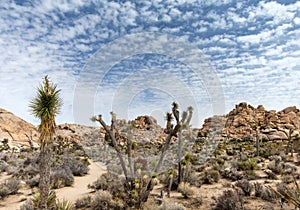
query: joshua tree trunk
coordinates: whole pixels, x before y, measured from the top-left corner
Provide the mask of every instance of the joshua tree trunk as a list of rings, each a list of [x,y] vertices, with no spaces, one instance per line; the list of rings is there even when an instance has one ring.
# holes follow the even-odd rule
[[[39,209],[47,209],[47,202],[48,196],[50,189],[50,177],[51,157],[51,146],[50,144],[46,144],[43,149],[43,150],[40,151],[39,158],[40,179],[39,182],[40,196],[39,205]]]
[[[182,145],[182,128],[180,128],[178,134],[178,187],[181,182],[182,180],[182,166],[181,161],[182,153],[181,155]]]

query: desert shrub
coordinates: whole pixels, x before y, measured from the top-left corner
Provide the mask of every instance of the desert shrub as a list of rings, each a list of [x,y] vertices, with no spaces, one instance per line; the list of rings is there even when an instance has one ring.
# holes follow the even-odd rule
[[[31,188],[36,187],[38,187],[39,183],[39,175],[37,175],[33,177],[26,180],[25,179],[26,184],[30,186]]]
[[[114,200],[112,196],[108,191],[100,190],[98,191],[97,191],[95,195],[92,199],[91,204],[91,209],[95,210],[99,210],[99,209],[103,210],[118,209],[122,209],[122,206],[118,205],[118,203]]]
[[[88,173],[89,169],[88,165],[85,164],[81,161],[74,158],[72,158],[72,159],[67,162],[69,163],[66,163],[68,167],[69,167],[72,172],[74,176],[82,176]]]
[[[181,204],[176,203],[174,202],[170,202],[164,201],[163,203],[159,208],[159,210],[185,210],[186,208]]]
[[[73,184],[74,180],[74,179],[71,169],[67,167],[57,167],[56,169],[52,171],[51,176],[51,184],[52,188],[56,189],[61,188],[66,186],[70,186]]]
[[[14,178],[13,178],[6,180],[4,184],[4,186],[8,188],[10,192],[10,194],[16,194],[21,187],[21,185],[20,181]]]
[[[76,209],[81,208],[87,209],[87,208],[91,207],[91,200],[92,200],[91,196],[87,196],[83,197],[79,199],[77,199],[75,203],[75,207]]]
[[[210,184],[217,183],[219,181],[220,177],[219,171],[215,170],[209,170],[204,172],[203,181],[204,184]]]
[[[125,194],[124,185],[125,181],[123,177],[121,179],[118,175],[107,172],[107,173],[102,174],[96,181],[91,184],[88,185],[89,190],[90,189],[99,190],[106,190],[110,192],[113,196],[113,197],[122,198],[126,197]]]
[[[197,188],[201,187],[201,186],[203,182],[203,180],[201,176],[195,172],[191,171],[190,172],[188,176],[186,176],[185,182],[186,182],[192,185],[192,186],[199,187]]]
[[[283,175],[281,179],[283,183],[288,184],[292,183],[293,181],[294,183],[294,177],[291,175]]]
[[[269,187],[265,187],[263,184],[256,182],[253,184],[254,188],[254,193],[255,197],[258,197],[264,200],[271,202],[275,202],[278,197]]]
[[[253,159],[249,159],[246,161],[241,161],[237,163],[238,170],[246,171],[249,170],[257,170],[258,168],[257,162]]]
[[[21,205],[20,210],[34,210],[34,205],[31,199],[27,199],[24,204]]]
[[[213,197],[213,198],[216,202],[213,207],[214,210],[244,210],[244,202],[242,197],[237,191],[229,190],[225,190],[222,195],[218,197],[219,198]]]
[[[8,165],[4,160],[0,160],[0,172],[6,171],[4,170],[6,169]]]
[[[229,167],[229,168],[222,169],[221,172],[221,176],[224,178],[229,179],[233,181],[235,181],[243,179],[244,175],[242,174],[244,173],[238,172],[236,168]]]
[[[10,195],[16,194],[21,187],[20,181],[14,178],[10,178],[12,179],[6,179],[4,183],[0,185],[0,199],[6,197]]]
[[[2,199],[8,196],[9,196],[9,192],[8,188],[2,185],[1,187],[0,185],[0,199]]]
[[[271,170],[273,173],[278,174],[282,174],[283,170],[283,164],[280,162],[278,162],[274,160],[270,162],[267,166],[267,168]]]
[[[178,191],[182,194],[184,198],[190,198],[195,194],[195,190],[187,183],[180,183],[178,187]]]
[[[245,196],[250,196],[253,189],[253,185],[246,179],[241,180],[237,181],[235,185],[240,188],[241,188]]]

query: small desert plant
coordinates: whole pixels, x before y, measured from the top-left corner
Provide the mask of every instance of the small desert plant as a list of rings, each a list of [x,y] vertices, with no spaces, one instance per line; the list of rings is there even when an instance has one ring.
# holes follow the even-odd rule
[[[51,184],[52,188],[57,189],[57,188],[61,188],[66,186],[70,186],[73,184],[74,180],[74,178],[71,170],[67,167],[57,167],[51,174]]]
[[[235,185],[240,188],[241,188],[245,196],[250,196],[253,189],[253,185],[246,179],[241,180],[237,181]]]
[[[92,198],[90,197],[92,196],[87,196],[83,197],[79,199],[76,200],[75,204],[75,208],[77,209],[81,208],[85,208],[85,209],[90,207]]]
[[[55,190],[54,192],[53,190],[49,192],[47,199],[47,208],[50,209],[55,209],[56,207],[56,195]],[[38,208],[38,204],[40,200],[40,195],[38,192],[34,197],[33,195],[32,201],[33,205],[33,209],[34,209]]]
[[[267,201],[272,202],[276,201],[276,200],[278,196],[268,187],[266,187],[262,184],[258,182],[256,182],[253,184],[254,188],[254,193],[255,197],[258,197],[262,199]]]
[[[21,187],[20,182],[20,181],[14,178],[10,178],[12,179],[7,179],[4,183],[0,185],[0,199],[8,196],[14,194],[16,194]]]
[[[238,169],[239,170],[245,171],[250,170],[257,170],[258,168],[257,162],[253,159],[249,159],[246,161],[242,161],[237,163]]]
[[[282,174],[283,170],[283,164],[280,162],[276,160],[271,161],[267,166],[268,168],[269,169],[276,174]]]
[[[91,204],[91,209],[96,210],[100,209],[103,210],[118,209],[122,209],[122,207],[118,205],[119,204],[115,201],[114,200],[111,194],[107,191],[99,190],[92,199]]]
[[[225,190],[222,195],[217,198],[213,197],[213,198],[216,202],[213,208],[215,210],[244,210],[244,202],[242,197],[237,191],[231,190]]]
[[[180,183],[178,187],[178,191],[182,194],[184,198],[190,198],[195,194],[195,190],[187,183]]]
[[[68,163],[68,165],[67,165],[71,170],[74,176],[82,176],[88,173],[89,170],[88,165],[87,165],[79,160],[73,159],[71,159]]]
[[[177,203],[164,201],[163,203],[159,208],[159,210],[185,210],[186,208],[181,204],[179,204]]]
[[[206,171],[204,172],[203,183],[206,184],[210,184],[217,183],[219,180],[220,179],[220,175],[218,171],[216,170],[208,170],[210,171]]]
[[[34,210],[33,204],[34,205],[32,200],[31,199],[27,199],[24,204],[20,207],[20,210]]]
[[[74,209],[73,205],[70,201],[64,200],[62,201],[58,201],[56,205],[56,209],[59,210],[70,210]]]

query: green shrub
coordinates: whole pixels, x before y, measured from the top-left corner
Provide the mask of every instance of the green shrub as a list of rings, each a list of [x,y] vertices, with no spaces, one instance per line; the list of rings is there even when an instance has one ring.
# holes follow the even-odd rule
[[[237,163],[238,169],[239,170],[245,171],[250,170],[257,170],[259,168],[256,161],[253,159],[249,159],[246,161],[241,161]]]

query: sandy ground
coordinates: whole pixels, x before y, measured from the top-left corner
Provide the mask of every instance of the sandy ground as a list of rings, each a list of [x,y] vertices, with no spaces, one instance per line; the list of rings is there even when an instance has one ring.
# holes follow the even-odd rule
[[[72,187],[67,187],[59,189],[56,190],[56,192],[58,199],[62,201],[64,199],[69,201],[74,202],[79,198],[83,196],[88,194],[91,190],[87,188],[87,185],[97,180],[100,176],[102,174],[106,172],[106,167],[102,164],[97,162],[97,163],[89,161],[91,162],[91,163],[89,167],[90,169],[88,175],[81,177],[74,177],[74,183]],[[25,201],[32,193],[32,190],[28,188],[24,187],[19,191],[19,194],[10,196],[1,201],[0,202],[0,210],[16,210],[20,208],[20,207]],[[0,178],[0,182],[1,181],[11,177],[3,173]]]
[[[75,177],[74,183],[72,187],[67,187],[59,189],[56,190],[57,195],[58,199],[62,201],[63,199],[67,200],[71,202],[74,202],[79,198],[90,193],[92,191],[91,190],[87,188],[87,185],[97,180],[100,176],[102,174],[106,171],[106,167],[102,164],[98,162],[97,163],[91,162],[91,165],[89,166],[90,170],[88,175],[81,177]]]

